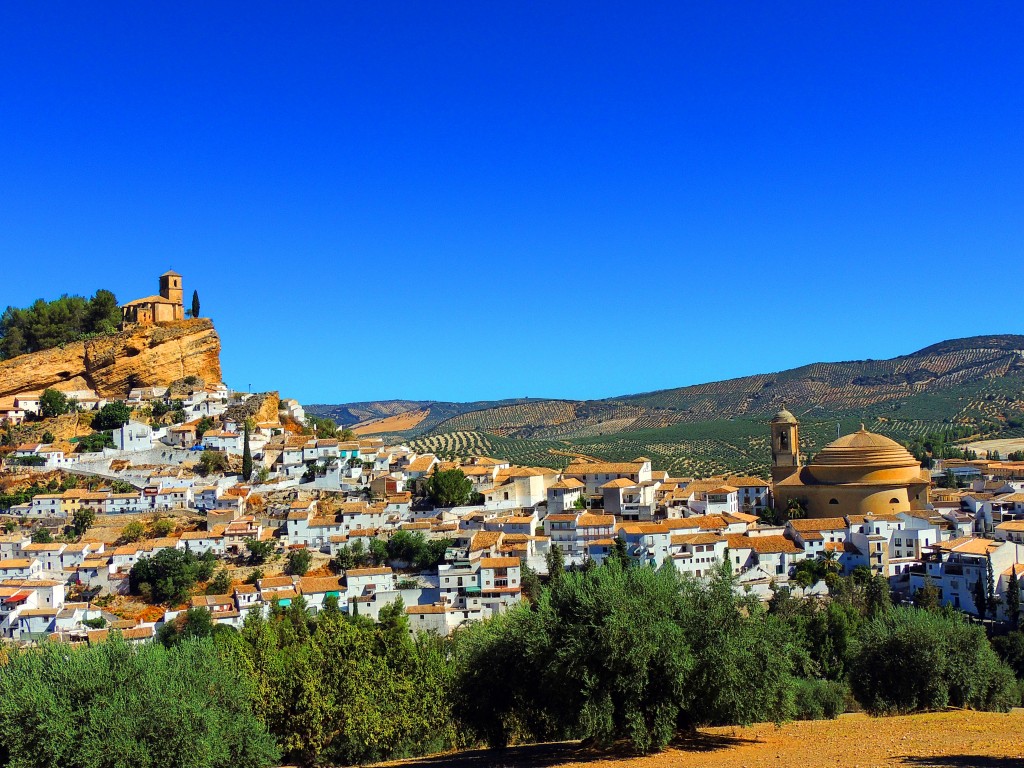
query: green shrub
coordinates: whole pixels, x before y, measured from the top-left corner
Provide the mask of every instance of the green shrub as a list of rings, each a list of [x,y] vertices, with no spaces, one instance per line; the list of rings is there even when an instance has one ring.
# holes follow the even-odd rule
[[[795,718],[806,720],[834,719],[845,711],[848,692],[846,684],[828,680],[816,679],[797,679],[795,683]]]
[[[230,655],[220,655],[211,641],[187,641],[170,650],[155,642],[131,647],[114,632],[106,643],[74,649],[56,642],[26,651],[10,651],[9,662],[0,667],[0,755],[10,768],[114,768],[118,766],[175,766],[179,768],[260,768],[277,764],[280,753],[255,712],[257,700],[253,684]]]
[[[968,623],[962,616],[950,613],[936,613],[914,608],[891,608],[864,624],[852,650],[850,668],[850,685],[858,700],[870,714],[902,714],[951,706],[993,711],[1006,711],[1017,702],[1012,670],[997,657],[982,628]]]

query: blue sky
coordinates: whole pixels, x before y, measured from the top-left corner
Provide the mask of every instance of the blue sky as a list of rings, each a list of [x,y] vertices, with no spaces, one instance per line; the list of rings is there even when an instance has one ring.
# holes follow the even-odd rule
[[[112,3],[7,3],[0,20],[0,306],[109,287],[124,301],[155,292],[156,276],[171,266],[184,275],[187,296],[195,288],[222,336],[224,377],[235,388],[278,389],[307,403],[393,398],[468,400],[524,396],[595,398],[726,378],[817,361],[891,357],[946,338],[1024,330],[1019,304],[1024,236],[1024,6],[1019,4],[911,3],[615,3]]]

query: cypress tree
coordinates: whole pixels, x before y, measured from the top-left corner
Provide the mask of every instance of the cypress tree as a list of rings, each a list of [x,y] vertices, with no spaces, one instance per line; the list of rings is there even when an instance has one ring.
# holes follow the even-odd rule
[[[200,304],[198,295],[197,291],[194,290],[191,303],[191,316],[194,318],[198,318],[200,315]]]
[[[1016,571],[1016,565],[1011,566],[1011,574],[1008,580],[1006,593],[1005,597],[1009,616],[1009,621],[1012,629],[1017,630],[1019,626],[1020,600],[1020,590],[1019,581]]]
[[[248,481],[251,477],[253,472],[253,461],[250,446],[250,435],[248,423],[246,423],[244,429],[244,441],[242,461],[242,472],[244,481]]]

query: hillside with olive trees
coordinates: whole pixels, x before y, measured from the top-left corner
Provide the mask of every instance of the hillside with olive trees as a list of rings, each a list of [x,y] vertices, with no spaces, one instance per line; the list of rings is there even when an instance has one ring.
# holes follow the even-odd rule
[[[1024,335],[998,335],[949,340],[893,359],[814,363],[789,370],[697,385],[590,401],[532,399],[458,404],[427,401],[396,401],[309,406],[310,412],[353,425],[414,410],[421,412],[413,430],[379,434],[387,439],[408,441],[418,449],[446,455],[487,454],[529,463],[562,466],[575,454],[616,460],[646,455],[658,466],[676,473],[701,474],[724,471],[765,472],[768,462],[766,423],[785,403],[801,419],[805,451],[813,453],[837,435],[865,423],[868,428],[907,443],[937,433],[952,442],[969,439],[1024,436]]]

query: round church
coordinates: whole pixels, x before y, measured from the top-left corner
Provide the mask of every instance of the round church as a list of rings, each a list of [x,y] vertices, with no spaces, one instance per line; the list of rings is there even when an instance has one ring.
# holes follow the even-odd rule
[[[783,507],[792,499],[799,500],[810,518],[840,517],[845,515],[886,514],[927,508],[930,475],[904,447],[887,437],[866,431],[863,424],[858,432],[841,437],[823,448],[808,465],[803,464],[799,448],[799,423],[792,413],[783,408],[772,420],[772,474],[775,503]]]

